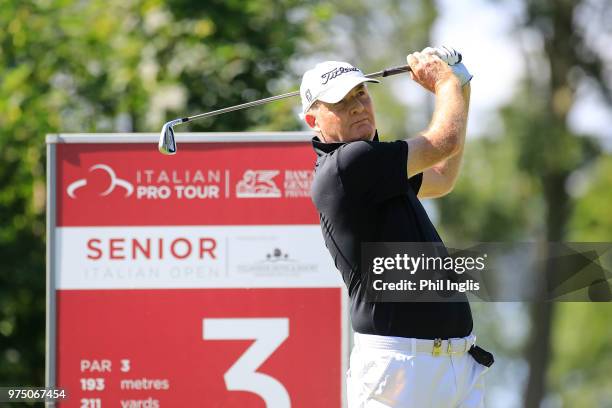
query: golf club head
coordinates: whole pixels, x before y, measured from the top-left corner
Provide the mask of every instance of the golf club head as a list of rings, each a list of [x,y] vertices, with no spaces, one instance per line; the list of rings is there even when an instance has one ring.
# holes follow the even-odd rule
[[[179,120],[176,120],[165,123],[162,128],[158,145],[158,148],[161,153],[167,155],[171,155],[175,154],[177,150],[174,132],[172,127],[176,124],[182,122]]]

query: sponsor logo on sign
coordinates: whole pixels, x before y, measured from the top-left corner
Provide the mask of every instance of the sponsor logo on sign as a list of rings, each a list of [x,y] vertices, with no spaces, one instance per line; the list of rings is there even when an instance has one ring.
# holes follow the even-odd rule
[[[279,248],[274,248],[272,251],[268,252],[260,259],[250,263],[238,264],[237,269],[238,273],[251,275],[260,277],[269,276],[275,276],[298,277],[305,274],[318,272],[318,267],[316,263],[305,262],[291,257],[288,253]]]
[[[97,179],[92,181],[90,176],[80,178],[70,183],[65,190],[71,199],[77,199],[84,187],[99,190],[99,196],[108,196],[116,190],[122,190],[124,198],[133,197],[139,200],[152,200],[181,199],[188,200],[219,199],[225,194],[225,198],[229,198],[229,172],[215,169],[205,170],[200,169],[170,170],[137,169],[130,179],[118,176],[116,171],[110,165],[100,163],[89,167],[89,173],[96,171],[101,171],[107,174],[109,179],[108,184],[101,185]]]
[[[110,196],[142,200],[166,200],[170,199],[189,200],[208,200],[231,199],[230,171],[226,169],[187,169],[181,170],[137,169],[129,176],[124,173],[119,176],[117,171],[108,164],[98,163],[88,169],[88,173],[101,172],[108,176],[101,182],[98,175],[93,177],[89,174],[70,183],[66,188],[67,195],[72,199],[76,199],[80,196],[91,199],[95,193],[102,197]],[[235,197],[240,199],[247,198],[309,198],[314,174],[313,170],[293,169],[281,171],[276,169],[246,169],[235,186]]]
[[[173,171],[145,169],[136,171],[136,181],[137,183],[136,194],[137,199],[167,199],[171,198],[191,200],[216,199],[221,198],[223,185],[229,177],[229,171],[222,172],[221,170],[171,170]]]
[[[134,191],[134,187],[133,184],[126,180],[117,177],[116,172],[109,166],[105,164],[95,164],[88,169],[90,173],[96,170],[100,170],[106,172],[110,179],[110,183],[104,190],[99,193],[100,196],[108,196],[117,188],[123,189],[125,192],[125,197],[131,196]],[[88,184],[88,178],[81,178],[69,184],[67,188],[67,193],[70,198],[75,199],[77,198],[77,192]]]
[[[310,197],[310,193],[312,182],[314,178],[314,171],[308,170],[285,170],[284,191],[284,196],[289,198],[300,197]]]
[[[281,172],[278,170],[249,170],[245,171],[242,178],[236,185],[236,196],[239,198],[281,198],[281,191],[275,183],[274,178]]]
[[[282,261],[290,262],[294,262],[294,260],[290,259],[288,254],[287,253],[283,253],[281,249],[277,248],[276,248],[270,253],[266,254],[266,262],[270,262],[274,263]]]

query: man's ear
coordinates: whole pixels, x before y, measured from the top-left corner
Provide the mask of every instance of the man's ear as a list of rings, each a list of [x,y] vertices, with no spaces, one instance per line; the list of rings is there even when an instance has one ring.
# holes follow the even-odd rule
[[[314,115],[310,113],[307,113],[304,117],[304,119],[308,125],[308,126],[314,130],[318,130],[318,128],[316,124],[316,119]]]

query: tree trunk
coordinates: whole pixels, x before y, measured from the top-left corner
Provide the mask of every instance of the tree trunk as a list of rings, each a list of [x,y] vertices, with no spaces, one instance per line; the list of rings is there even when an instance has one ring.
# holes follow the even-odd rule
[[[527,389],[524,401],[524,407],[529,408],[539,408],[546,390],[546,377],[547,369],[550,358],[550,347],[551,323],[554,310],[554,305],[551,301],[545,303],[532,305],[531,319],[533,325],[528,349],[526,355],[530,365]]]
[[[546,375],[551,356],[552,324],[555,308],[555,304],[551,302],[543,302],[532,305],[531,312],[532,330],[526,356],[530,365],[530,369],[524,403],[525,408],[539,408],[546,391]],[[570,199],[565,189],[565,185],[568,174],[561,171],[556,174],[542,177],[542,181],[547,212],[546,221],[546,242],[560,242],[564,240],[566,226],[570,216],[569,212]],[[550,252],[546,254],[547,258],[545,276],[552,276],[556,267],[554,260],[555,256]]]

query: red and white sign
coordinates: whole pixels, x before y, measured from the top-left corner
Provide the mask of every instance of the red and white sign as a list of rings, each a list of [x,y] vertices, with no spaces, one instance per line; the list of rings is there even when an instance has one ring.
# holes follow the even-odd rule
[[[102,136],[87,143],[73,143],[70,137],[48,138],[50,165],[50,248],[49,267],[55,314],[49,317],[55,355],[47,375],[52,385],[67,389],[69,397],[61,407],[309,407],[341,407],[346,347],[342,284],[323,242],[317,215],[309,195],[315,157],[309,142],[205,142],[183,143],[177,156],[162,156],[156,150],[154,137],[150,143],[111,143]]]
[[[280,142],[275,143],[234,143],[182,144],[180,153],[174,156],[162,156],[149,146],[141,143],[125,144],[58,144],[57,181],[57,226],[138,226],[217,225],[313,225],[319,222],[309,195],[314,169],[314,153],[307,142]]]

